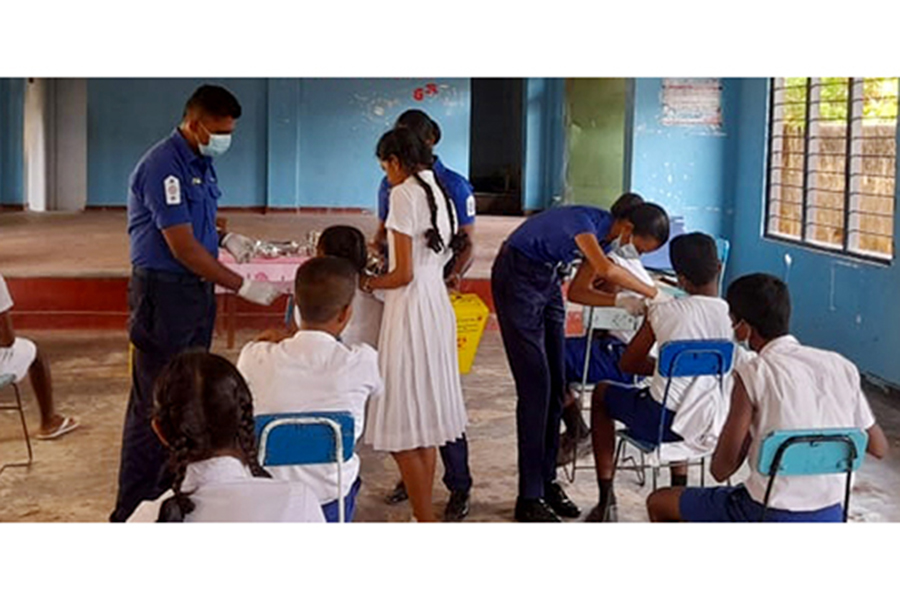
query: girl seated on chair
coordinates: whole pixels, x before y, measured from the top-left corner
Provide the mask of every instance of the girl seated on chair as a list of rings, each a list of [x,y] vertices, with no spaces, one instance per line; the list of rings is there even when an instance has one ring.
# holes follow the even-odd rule
[[[161,441],[170,450],[170,467],[174,475],[173,488],[156,500],[142,502],[128,522],[324,522],[322,510],[316,498],[303,484],[273,479],[258,463],[251,394],[246,383],[234,366],[223,357],[203,352],[188,352],[178,356],[169,363],[158,378],[155,389],[152,427]]]

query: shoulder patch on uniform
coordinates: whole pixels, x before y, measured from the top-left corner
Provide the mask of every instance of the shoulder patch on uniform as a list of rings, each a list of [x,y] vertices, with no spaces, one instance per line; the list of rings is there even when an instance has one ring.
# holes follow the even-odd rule
[[[164,179],[164,187],[166,200],[166,204],[171,206],[174,205],[179,205],[181,201],[180,180],[175,175],[170,175]]]
[[[469,195],[466,202],[466,208],[467,216],[472,217],[476,216],[476,203],[475,199],[473,195]]]

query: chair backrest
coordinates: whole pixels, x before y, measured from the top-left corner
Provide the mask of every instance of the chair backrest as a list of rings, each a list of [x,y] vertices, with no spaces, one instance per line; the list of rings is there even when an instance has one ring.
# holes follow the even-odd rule
[[[693,377],[709,375],[717,375],[722,376],[728,373],[732,368],[734,352],[734,344],[732,340],[718,339],[708,340],[677,340],[664,343],[660,349],[657,369],[660,374],[666,378],[679,377]]]
[[[324,464],[336,462],[336,445],[335,434],[338,430],[342,441],[343,461],[347,461],[353,456],[355,442],[354,419],[350,411],[339,412],[320,412],[286,413],[259,415],[255,419],[255,429],[260,448],[260,461],[263,466],[278,466]]]
[[[840,474],[847,473],[850,465],[850,471],[855,471],[861,466],[866,449],[868,438],[866,431],[853,428],[833,428],[813,430],[780,430],[772,432],[765,437],[760,448],[757,467],[761,474],[769,476],[775,463],[779,463],[777,476]]]
[[[14,374],[2,374],[0,377],[0,389],[1,389],[14,382],[15,378]]]

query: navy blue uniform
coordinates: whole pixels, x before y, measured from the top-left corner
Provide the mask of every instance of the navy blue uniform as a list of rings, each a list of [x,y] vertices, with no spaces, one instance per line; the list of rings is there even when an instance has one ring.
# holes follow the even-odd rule
[[[210,349],[216,310],[213,284],[200,279],[174,258],[161,231],[179,224],[191,224],[195,237],[213,257],[218,257],[218,236],[215,223],[218,199],[221,195],[211,159],[194,152],[177,129],[167,138],[159,142],[143,156],[130,176],[128,196],[128,229],[133,270],[129,286],[129,336],[132,347],[132,387],[125,417],[116,508],[110,517],[110,521],[125,521],[142,501],[155,499],[172,485],[166,463],[168,454],[150,427],[154,384],[163,367],[177,354],[191,348]]]
[[[476,214],[473,187],[465,177],[447,168],[436,156],[431,169],[455,206],[459,227],[474,224]],[[468,464],[468,446],[466,437],[464,433],[460,438],[441,447],[440,453],[444,468],[443,482],[450,491],[467,492],[472,488],[472,479]],[[381,182],[378,192],[378,212],[380,221],[386,221],[389,209],[390,184],[385,176]]]
[[[579,253],[573,237],[583,233],[594,234],[602,245],[615,220],[608,211],[582,206],[566,206],[545,211],[528,219],[511,234],[499,252],[492,269],[492,292],[504,346],[516,385],[518,399],[516,412],[518,445],[519,497],[525,499],[543,498],[545,485],[555,480],[560,426],[565,390],[565,312],[559,267],[575,260]]]

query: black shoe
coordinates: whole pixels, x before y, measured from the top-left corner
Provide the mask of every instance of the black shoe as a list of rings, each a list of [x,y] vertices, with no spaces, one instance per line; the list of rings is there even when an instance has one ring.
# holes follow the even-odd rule
[[[463,520],[469,513],[470,506],[469,503],[470,494],[467,489],[466,491],[452,491],[450,498],[444,512],[444,516],[443,520],[446,522],[457,522]]]
[[[404,483],[401,480],[395,487],[392,492],[385,497],[385,502],[390,505],[398,504],[407,500],[408,496]]]
[[[516,503],[515,512],[515,520],[519,522],[561,522],[561,520],[549,505],[542,499],[527,499],[519,498]]]
[[[544,500],[554,511],[558,516],[566,518],[576,518],[580,516],[581,512],[575,503],[570,500],[561,486],[557,482],[553,482],[545,486]]]
[[[585,522],[617,522],[617,509],[615,497],[613,495],[608,503],[603,505],[599,504],[594,507],[585,519]]]

